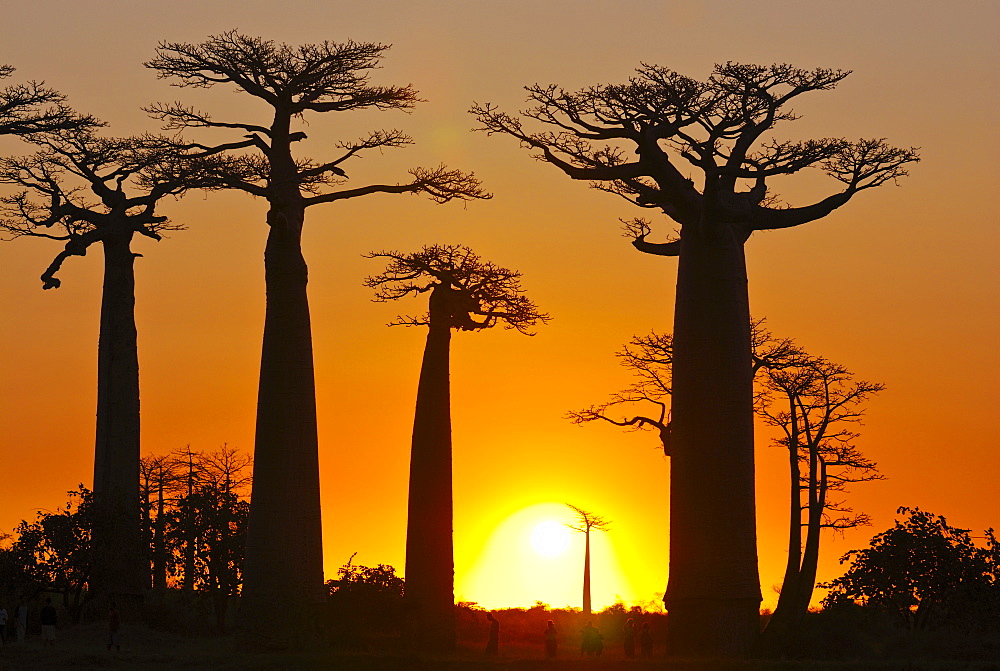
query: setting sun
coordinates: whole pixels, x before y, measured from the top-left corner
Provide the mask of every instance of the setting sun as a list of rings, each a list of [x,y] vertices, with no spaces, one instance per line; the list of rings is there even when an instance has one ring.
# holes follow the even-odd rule
[[[511,513],[490,531],[474,560],[463,570],[463,560],[456,561],[456,597],[460,600],[473,600],[483,607],[496,608],[512,603],[529,604],[539,601],[556,606],[581,607],[584,555],[584,534],[571,532],[564,523],[573,521],[573,514],[563,503],[545,502],[526,506]],[[620,597],[631,601],[646,595],[636,593],[631,581],[624,573],[615,543],[620,540],[613,532],[591,535],[592,584],[594,607],[599,608],[612,604]]]
[[[551,520],[546,520],[536,525],[531,534],[531,544],[537,553],[547,556],[558,556],[563,554],[569,546],[570,538],[569,530],[564,524]]]

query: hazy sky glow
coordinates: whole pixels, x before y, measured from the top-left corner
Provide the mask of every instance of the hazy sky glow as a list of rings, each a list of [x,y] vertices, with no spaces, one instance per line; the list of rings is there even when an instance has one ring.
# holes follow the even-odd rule
[[[620,235],[618,218],[641,215],[625,201],[568,180],[505,138],[472,133],[471,103],[492,101],[512,112],[523,107],[525,84],[553,82],[569,88],[626,80],[641,62],[660,64],[701,79],[726,60],[854,70],[837,90],[800,97],[801,120],[778,128],[789,137],[886,137],[891,144],[920,147],[923,159],[899,185],[866,191],[826,219],[797,229],[755,235],[747,245],[752,311],[775,332],[888,387],[871,405],[859,445],[889,480],[856,486],[848,500],[875,519],[875,527],[826,538],[819,579],[838,576],[837,557],[891,524],[896,506],[920,506],[976,531],[997,524],[1000,448],[995,429],[1000,332],[997,207],[998,5],[988,2],[689,2],[511,1],[365,2],[41,2],[7,6],[0,29],[0,61],[18,68],[11,81],[42,78],[80,109],[109,121],[111,135],[156,130],[139,106],[178,99],[223,118],[233,112],[249,122],[259,109],[230,92],[170,88],[142,66],[160,40],[197,42],[230,28],[288,43],[358,40],[392,44],[376,82],[414,85],[426,101],[409,114],[380,112],[307,117],[302,154],[321,159],[334,154],[333,143],[373,129],[399,127],[417,144],[345,166],[357,183],[405,181],[405,168],[440,164],[475,171],[496,196],[492,201],[438,206],[418,197],[378,195],[308,210],[305,232],[316,358],[327,578],[357,550],[355,563],[403,565],[409,437],[424,332],[383,325],[414,306],[373,304],[361,280],[382,268],[360,255],[374,249],[412,250],[431,243],[465,243],[486,259],[521,270],[528,293],[554,320],[531,339],[506,330],[454,336],[452,366],[455,492],[456,595],[488,606],[579,603],[583,536],[572,533],[566,553],[545,556],[532,548],[531,532],[541,521],[571,522],[567,501],[613,520],[613,529],[594,537],[594,605],[649,600],[667,584],[668,465],[653,434],[566,422],[564,413],[597,402],[629,382],[612,355],[632,334],[671,330],[675,260],[638,254]],[[263,313],[264,202],[241,194],[195,194],[161,209],[188,229],[160,242],[137,240],[137,292],[144,454],[232,445],[251,450]],[[59,290],[42,292],[38,277],[58,250],[57,242],[21,239],[0,244],[0,459],[0,532],[65,501],[65,491],[92,479],[100,250],[66,261]],[[785,557],[786,462],[762,427],[757,436],[759,549],[765,605],[773,604]],[[801,205],[838,188],[818,173],[804,173],[777,184],[788,203]],[[654,238],[672,231],[661,217]],[[22,151],[7,139],[0,154]]]

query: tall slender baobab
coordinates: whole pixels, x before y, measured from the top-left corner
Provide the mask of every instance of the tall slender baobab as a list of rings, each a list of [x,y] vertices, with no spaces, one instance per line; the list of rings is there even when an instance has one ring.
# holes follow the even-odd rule
[[[148,553],[143,542],[139,487],[140,434],[139,377],[135,315],[135,257],[130,245],[136,233],[160,241],[162,232],[177,228],[155,210],[162,199],[183,194],[186,190],[214,186],[213,160],[185,161],[181,167],[176,152],[157,138],[104,138],[95,134],[92,128],[35,134],[28,140],[39,149],[29,157],[0,159],[0,182],[14,185],[19,190],[0,199],[0,229],[16,237],[38,237],[63,242],[63,248],[41,276],[44,290],[61,286],[57,274],[68,257],[86,255],[91,246],[99,243],[105,257],[97,367],[97,413],[93,497],[93,556],[89,590],[90,597],[117,598],[125,609],[141,599],[149,581]]]
[[[573,179],[584,180],[644,208],[657,208],[680,225],[679,238],[657,244],[646,241],[650,224],[636,219],[629,227],[634,246],[642,252],[679,258],[673,328],[669,580],[663,601],[671,614],[670,644],[673,654],[736,657],[748,654],[759,637],[760,586],[757,564],[753,435],[753,392],[750,359],[750,322],[744,244],[753,232],[798,226],[826,216],[860,192],[906,175],[906,165],[917,160],[916,150],[892,147],[882,139],[785,141],[769,135],[777,125],[798,118],[787,106],[801,94],[832,89],[850,73],[846,71],[728,63],[716,66],[707,81],[697,81],[661,66],[643,65],[625,85],[595,85],[571,93],[551,84],[526,87],[533,106],[517,118],[486,104],[472,107],[484,131],[510,135]],[[844,185],[839,192],[805,207],[780,206],[767,186],[770,179],[815,166]],[[525,123],[539,122],[541,131],[527,130]],[[694,179],[674,163],[686,163]]]
[[[467,247],[455,245],[433,245],[411,254],[390,251],[370,253],[369,258],[388,258],[386,271],[366,279],[365,285],[377,290],[375,301],[388,301],[429,292],[428,312],[420,316],[400,316],[390,325],[427,326],[428,333],[420,372],[413,429],[410,466],[405,567],[406,599],[412,614],[412,637],[427,649],[444,650],[455,646],[451,412],[450,407],[450,347],[452,330],[479,331],[500,325],[531,336],[530,328],[549,319],[522,292],[519,273],[482,260]]]
[[[567,503],[566,505],[572,509],[577,515],[577,522],[566,527],[585,534],[585,552],[583,574],[582,608],[584,615],[590,615],[592,611],[591,596],[591,551],[590,534],[592,530],[609,531],[611,522],[600,516]]]
[[[815,586],[822,529],[842,530],[870,524],[869,515],[855,512],[835,495],[846,491],[848,484],[884,479],[871,459],[864,456],[855,444],[859,434],[854,429],[864,416],[864,402],[885,388],[881,383],[855,379],[845,366],[800,351],[799,356],[781,369],[767,370],[762,381],[763,390],[759,413],[768,423],[782,431],[775,443],[788,451],[790,494],[788,556],[778,603],[767,626],[767,646],[778,649],[783,646],[785,637],[795,631],[807,613]]]
[[[222,121],[178,103],[153,105],[147,109],[169,129],[208,129],[233,134],[229,142],[185,144],[192,156],[227,153],[231,169],[227,186],[266,199],[268,234],[264,257],[266,301],[257,412],[254,464],[242,614],[244,630],[258,640],[262,635],[283,646],[316,630],[314,605],[324,600],[316,406],[306,264],[300,242],[307,207],[377,193],[424,193],[437,202],[488,197],[473,175],[442,167],[410,169],[411,181],[394,185],[374,184],[346,189],[345,162],[364,153],[409,145],[412,139],[397,130],[372,131],[367,137],[337,144],[338,156],[323,163],[293,156],[292,145],[306,139],[306,134],[292,127],[308,114],[362,110],[407,110],[419,100],[411,86],[375,86],[367,78],[389,47],[372,43],[324,43],[292,46],[228,31],[199,44],[160,43],[156,58],[145,64],[163,78],[173,78],[177,86],[199,88],[229,86],[263,103],[270,111],[263,119]],[[272,609],[280,602],[287,616],[275,619]]]

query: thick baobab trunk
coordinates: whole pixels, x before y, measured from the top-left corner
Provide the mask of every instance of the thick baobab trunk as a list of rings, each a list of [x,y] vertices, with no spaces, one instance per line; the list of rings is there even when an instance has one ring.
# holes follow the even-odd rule
[[[711,236],[695,231],[682,232],[675,311],[671,440],[670,547],[669,582],[664,600],[670,616],[670,654],[690,656],[746,656],[754,646],[759,633],[759,605],[761,598],[757,565],[755,510],[751,349],[747,282],[743,245],[728,230]]]
[[[451,330],[450,287],[440,286],[434,289],[430,298],[430,325],[423,357],[418,387],[411,448],[405,566],[405,596],[411,620],[411,644],[429,652],[453,649],[455,642],[453,533],[452,464],[449,367]]]
[[[135,316],[134,256],[130,249],[131,230],[120,234],[109,234],[103,241],[105,263],[98,354],[98,387],[93,502],[94,518],[91,593],[101,601],[116,599],[125,613],[133,614],[140,604],[148,582],[148,548],[143,548],[139,485],[140,435],[139,381]]]
[[[590,615],[592,611],[590,576],[590,530],[585,531],[585,556],[583,582],[583,615]]]
[[[265,254],[266,310],[259,387],[253,477],[241,611],[242,627],[248,639],[266,645],[286,646],[319,638],[320,609],[326,595],[323,577],[317,426],[310,318],[307,297],[307,269],[300,246],[304,210],[301,205],[280,207],[272,202],[268,216],[269,232]]]

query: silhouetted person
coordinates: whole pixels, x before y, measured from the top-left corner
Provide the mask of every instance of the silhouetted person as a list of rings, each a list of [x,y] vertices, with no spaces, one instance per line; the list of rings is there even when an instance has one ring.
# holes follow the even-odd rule
[[[120,614],[114,601],[110,602],[110,610],[108,620],[108,633],[107,650],[110,651],[113,645],[120,653]]]
[[[603,650],[603,639],[598,629],[588,620],[584,627],[580,630],[582,635],[581,646],[581,653],[592,656],[601,654]]]
[[[41,627],[43,635],[43,647],[53,646],[55,642],[55,630],[57,622],[57,614],[55,609],[51,604],[51,598],[46,598],[45,604],[41,609],[39,614]]]
[[[641,627],[639,635],[641,654],[644,657],[652,657],[653,643],[650,626],[648,622],[644,622]]]
[[[488,656],[496,656],[498,653],[499,622],[491,613],[487,612],[486,616],[490,623],[489,636],[484,653]]]
[[[4,607],[0,606],[0,646],[3,646],[5,639],[5,633],[7,625],[8,613]]]
[[[544,636],[546,652],[547,657],[552,658],[556,656],[557,650],[557,631],[552,620],[548,620],[546,628],[544,631]]]
[[[15,612],[15,621],[17,641],[19,645],[23,645],[24,643],[26,631],[28,610],[26,605],[21,600]]]
[[[623,643],[625,656],[632,659],[635,655],[635,649],[636,627],[633,618],[628,618],[625,624],[623,634]]]

